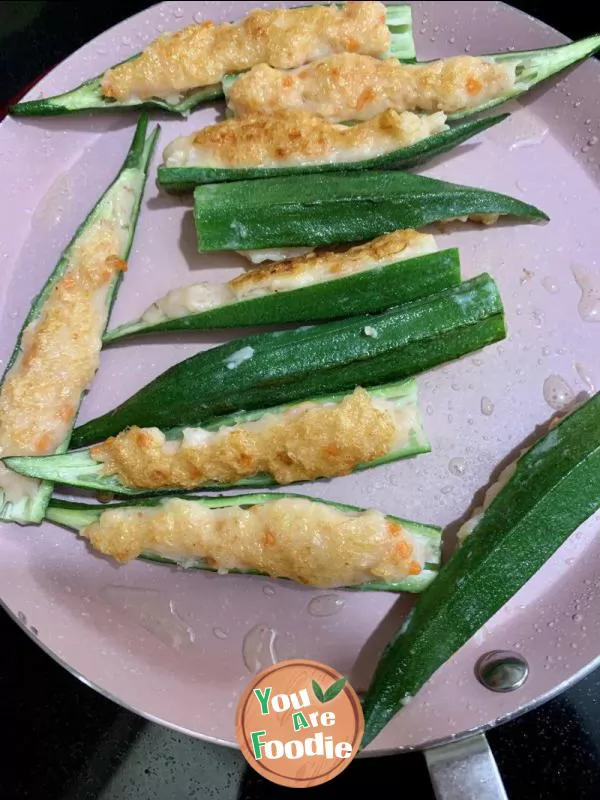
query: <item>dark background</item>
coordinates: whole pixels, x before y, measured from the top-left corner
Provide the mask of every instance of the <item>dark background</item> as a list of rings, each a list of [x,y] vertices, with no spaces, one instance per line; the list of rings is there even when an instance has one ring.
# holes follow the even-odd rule
[[[139,800],[213,797],[221,800],[281,797],[292,792],[269,784],[245,766],[238,755],[156,727],[97,694],[59,667],[32,642],[4,612],[0,610],[0,708],[4,733],[0,757],[0,800],[84,800]],[[600,796],[600,670],[552,702],[488,734],[511,800],[597,800]],[[30,2],[0,2],[0,110],[43,74],[96,34],[151,4],[138,0],[115,2]],[[412,754],[356,761],[332,784],[311,790],[312,799],[389,791],[426,800],[433,797],[422,755]],[[517,2],[511,4],[541,19],[575,39],[600,30],[600,3],[575,2],[558,4]],[[111,782],[116,774],[128,777]]]

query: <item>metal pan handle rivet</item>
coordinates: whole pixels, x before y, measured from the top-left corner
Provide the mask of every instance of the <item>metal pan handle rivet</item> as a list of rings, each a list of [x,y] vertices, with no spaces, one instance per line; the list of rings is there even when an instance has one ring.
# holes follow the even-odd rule
[[[475,667],[475,674],[479,682],[488,689],[495,692],[509,692],[520,688],[525,682],[529,674],[529,667],[527,661],[520,654],[509,651],[495,650],[484,654],[477,661]]]

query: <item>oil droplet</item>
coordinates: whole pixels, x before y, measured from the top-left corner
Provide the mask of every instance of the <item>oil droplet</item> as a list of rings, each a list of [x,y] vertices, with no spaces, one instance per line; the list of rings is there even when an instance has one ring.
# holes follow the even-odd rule
[[[279,660],[276,650],[277,631],[263,624],[258,624],[245,634],[242,646],[242,657],[245,665],[250,673],[256,673],[275,663]]]
[[[31,631],[33,635],[38,636],[39,633],[37,628],[34,626],[30,626],[30,631]]]
[[[193,20],[197,23],[201,23],[204,19],[205,18],[203,13],[201,12],[195,12],[193,16]]]
[[[275,588],[269,585],[265,585],[264,587],[263,585],[263,593],[268,596],[271,597],[275,595]]]
[[[334,594],[327,594],[317,596],[310,601],[308,605],[308,611],[312,616],[319,617],[325,617],[334,615],[341,612],[344,606],[344,600]]]
[[[180,19],[184,16],[184,12],[182,8],[178,7],[174,9],[172,13],[174,18],[179,19]]]
[[[451,44],[454,44],[456,40],[455,36],[451,36],[448,38],[448,42]]]
[[[576,282],[581,291],[581,296],[578,307],[578,311],[579,315],[584,322],[600,322],[600,286],[595,286],[591,278],[584,268],[579,265],[572,264],[571,269]]]
[[[487,416],[493,415],[494,408],[494,404],[490,398],[484,396],[481,398],[481,402],[480,406],[482,415]]]
[[[555,294],[559,292],[559,287],[555,280],[551,276],[546,276],[542,281],[542,285],[550,294]]]
[[[434,410],[432,405],[430,404],[428,404],[426,408],[426,411],[427,415],[431,416],[433,414]]]
[[[193,643],[195,639],[195,632],[180,615],[176,608],[173,600],[169,600],[165,595],[157,590],[114,585],[108,585],[100,592],[112,607],[156,637],[164,644],[179,650],[187,643]]]
[[[550,407],[556,410],[560,410],[569,404],[574,399],[574,392],[562,376],[552,374],[545,379],[543,386],[543,395],[546,402]]]
[[[17,616],[20,622],[26,625],[27,621],[26,615],[21,611],[17,611]]]
[[[598,143],[598,137],[596,136],[592,136],[588,141],[588,146],[592,147]]]
[[[579,623],[583,621],[583,617],[580,613],[576,613],[572,615],[572,621]]]
[[[542,349],[542,355],[546,357],[550,355],[551,353],[551,348],[548,346],[544,346]]]
[[[215,627],[214,629],[213,627],[213,633],[215,637],[221,640],[225,640],[228,636],[227,632],[220,628],[219,627]]]
[[[458,477],[464,475],[466,468],[466,463],[464,459],[460,457],[455,457],[450,460],[448,464],[448,469],[451,474]]]
[[[519,139],[510,145],[509,150],[513,151],[527,147],[541,145],[545,139],[548,133],[548,128],[544,128],[537,133],[531,136]]]
[[[471,51],[471,45],[466,45],[464,49],[465,52],[468,53]]]
[[[587,369],[584,365],[580,363],[576,363],[574,366],[577,373],[580,379],[583,383],[589,390],[592,395],[595,391],[595,388],[593,380],[590,375]]]
[[[452,486],[451,486],[448,485],[441,488],[441,493],[445,495],[452,493],[453,489]]]

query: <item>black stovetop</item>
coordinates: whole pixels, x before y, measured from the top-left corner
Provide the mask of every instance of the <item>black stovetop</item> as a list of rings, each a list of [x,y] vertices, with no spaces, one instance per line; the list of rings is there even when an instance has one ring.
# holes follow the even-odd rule
[[[149,723],[96,693],[55,663],[36,646],[4,612],[0,610],[0,699],[5,731],[0,774],[0,799],[30,798],[44,800],[142,800],[209,797],[224,800],[279,797],[292,791],[278,788],[259,777],[236,751],[209,745]],[[600,796],[600,669],[546,705],[487,734],[511,800],[597,800]],[[150,4],[139,0],[122,0],[118,3],[50,2],[31,0],[27,2],[0,2],[0,110],[27,86],[86,41],[108,27]],[[408,791],[419,800],[433,798],[422,754],[414,754],[355,761],[334,783],[311,790],[311,797],[337,797],[347,793]],[[545,3],[514,2],[518,6],[575,39],[600,29],[598,10],[583,2],[551,7]]]

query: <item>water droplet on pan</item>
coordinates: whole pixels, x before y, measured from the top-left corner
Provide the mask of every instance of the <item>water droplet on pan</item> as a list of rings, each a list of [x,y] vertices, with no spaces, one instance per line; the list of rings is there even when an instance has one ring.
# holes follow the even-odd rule
[[[245,665],[250,673],[256,673],[275,663],[279,660],[276,650],[276,646],[277,632],[264,624],[258,624],[246,633],[242,645],[242,657]]]
[[[312,616],[319,617],[325,617],[334,615],[340,613],[344,606],[344,600],[335,594],[327,594],[317,596],[310,601],[308,605],[308,611]]]
[[[574,392],[567,382],[562,376],[553,374],[546,378],[543,385],[543,395],[546,402],[552,409],[559,410],[568,405],[574,399]]]
[[[580,289],[581,295],[578,307],[578,311],[579,315],[584,322],[600,322],[600,285],[594,283],[593,279],[582,266],[576,264],[572,264],[571,269],[576,282]]]
[[[553,277],[547,276],[542,281],[542,285],[550,294],[555,294],[559,292],[559,287]]]
[[[576,363],[574,366],[577,373],[580,379],[584,384],[589,389],[590,393],[594,393],[595,389],[594,382],[588,370],[584,365],[580,363]]]
[[[484,396],[481,398],[481,402],[480,406],[482,415],[487,416],[493,415],[494,408],[494,404],[490,398]]]
[[[448,469],[451,474],[458,477],[464,475],[466,468],[466,463],[464,458],[458,457],[454,457],[449,461],[448,465]]]

